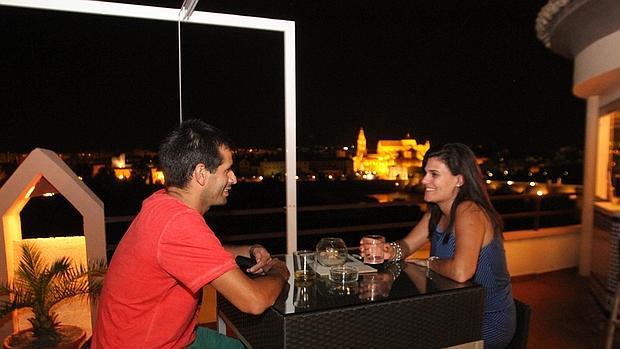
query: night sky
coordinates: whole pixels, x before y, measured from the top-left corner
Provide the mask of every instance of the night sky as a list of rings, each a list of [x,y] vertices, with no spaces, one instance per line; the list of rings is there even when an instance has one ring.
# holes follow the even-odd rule
[[[429,140],[434,144],[455,141],[518,152],[549,152],[566,145],[583,147],[585,103],[571,95],[572,62],[549,51],[535,38],[534,23],[537,13],[547,1],[321,1],[311,0],[271,1],[218,1],[199,2],[197,10],[252,15],[295,20],[297,33],[297,145],[351,145],[355,140],[359,127],[364,127],[371,148],[378,139],[401,139],[407,132],[420,141]],[[37,146],[59,151],[155,149],[159,140],[178,123],[177,23],[0,7],[0,111],[0,151],[28,151]],[[277,33],[183,24],[183,105],[185,118],[198,117],[227,131],[239,146],[284,146],[282,34]],[[160,6],[180,7],[181,2],[159,1]]]

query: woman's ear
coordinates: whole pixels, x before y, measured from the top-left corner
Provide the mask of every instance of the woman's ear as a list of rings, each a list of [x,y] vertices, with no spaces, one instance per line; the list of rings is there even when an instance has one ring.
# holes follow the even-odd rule
[[[459,187],[459,188],[464,184],[464,180],[462,175],[458,175],[457,178],[457,187]]]

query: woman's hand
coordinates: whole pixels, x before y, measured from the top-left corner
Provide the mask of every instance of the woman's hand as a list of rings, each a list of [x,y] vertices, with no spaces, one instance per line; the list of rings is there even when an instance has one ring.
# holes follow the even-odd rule
[[[392,244],[386,242],[384,245],[384,260],[387,261],[391,261],[394,259],[395,255],[395,251],[393,246],[392,245]]]
[[[248,272],[255,274],[262,274],[268,272],[271,268],[273,264],[272,262],[272,258],[269,252],[261,245],[255,244],[257,245],[252,245],[249,249],[250,257],[252,257],[256,260],[256,264],[250,268],[249,268]]]
[[[395,254],[393,246],[390,245],[390,243],[386,242],[383,247],[383,251],[384,253],[383,257],[385,261],[389,261],[393,259]],[[371,253],[369,245],[365,245],[362,238],[359,243],[360,245],[359,250],[360,248],[360,255],[363,259],[365,255],[369,254]]]

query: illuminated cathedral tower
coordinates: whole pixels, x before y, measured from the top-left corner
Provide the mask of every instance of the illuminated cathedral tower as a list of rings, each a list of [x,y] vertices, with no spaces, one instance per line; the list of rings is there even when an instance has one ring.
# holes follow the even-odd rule
[[[363,128],[360,128],[358,135],[357,142],[356,156],[353,157],[353,165],[355,173],[356,172],[365,170],[362,165],[364,160],[364,158],[367,154],[366,142],[366,138],[364,133]]]
[[[376,178],[385,179],[398,179],[405,180],[415,174],[416,169],[421,167],[423,157],[430,147],[430,143],[428,140],[423,143],[418,143],[416,139],[411,138],[408,133],[405,139],[395,140],[379,140],[377,143],[377,152],[369,154],[367,150],[366,139],[363,128],[360,128],[357,140],[357,145],[356,156],[353,157],[353,166],[355,172],[362,175],[364,179],[372,179]]]
[[[357,157],[362,158],[367,154],[366,141],[366,139],[363,128],[360,128],[360,129],[357,140],[357,151],[356,153]]]

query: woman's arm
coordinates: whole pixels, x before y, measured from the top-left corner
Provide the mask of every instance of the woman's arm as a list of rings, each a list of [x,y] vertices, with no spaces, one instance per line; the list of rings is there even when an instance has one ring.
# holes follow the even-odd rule
[[[464,282],[472,278],[476,272],[478,258],[486,236],[493,233],[492,226],[487,215],[475,204],[469,201],[460,204],[457,208],[456,213],[454,231],[456,243],[454,258],[444,259],[428,260],[428,267],[433,270],[445,276],[458,282]]]
[[[428,240],[428,226],[430,218],[430,213],[426,213],[409,233],[401,240],[397,241],[402,250],[402,258],[405,258],[422,247]],[[394,258],[395,252],[392,246],[386,243],[384,258],[387,260],[391,260]]]

